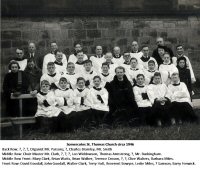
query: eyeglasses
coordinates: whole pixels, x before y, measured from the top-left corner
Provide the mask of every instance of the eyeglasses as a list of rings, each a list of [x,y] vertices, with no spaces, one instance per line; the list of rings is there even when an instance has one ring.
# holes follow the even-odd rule
[[[24,54],[22,53],[16,53],[16,54],[20,55],[18,54]]]

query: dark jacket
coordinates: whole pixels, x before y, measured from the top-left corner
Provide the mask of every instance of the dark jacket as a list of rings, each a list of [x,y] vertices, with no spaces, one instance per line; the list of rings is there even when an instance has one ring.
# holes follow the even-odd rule
[[[43,55],[36,51],[34,57],[33,58],[35,62],[37,67],[41,69],[42,69],[43,63],[44,55]],[[28,51],[26,54],[25,52],[24,58],[29,59],[30,58],[30,54]]]
[[[39,68],[35,67],[33,69],[29,69],[27,66],[26,69],[24,71],[26,74],[28,78],[30,84],[29,86],[29,90],[31,91],[35,90],[39,91],[40,85],[40,79],[42,75],[42,72]]]
[[[155,58],[156,62],[157,60],[158,66],[162,64],[163,62],[163,61],[159,54],[158,53],[158,47],[155,49],[154,50],[152,54],[152,57]],[[173,51],[171,50],[172,49],[166,46],[163,46],[164,50],[169,53],[171,58],[174,56]]]
[[[124,79],[123,81],[119,81],[117,78],[117,76],[114,77],[114,80],[109,83],[107,83],[105,87],[108,91],[109,95],[109,99],[108,102],[110,109],[111,112],[113,112],[118,109],[128,109],[132,108],[133,109],[137,107],[134,97],[134,96],[131,84],[128,80],[126,76],[124,74]]]
[[[10,94],[15,92],[26,93],[27,93],[29,85],[29,80],[25,73],[22,71],[20,71],[16,73],[10,72],[6,74],[4,80],[3,84],[3,88],[4,94],[8,97],[10,97]],[[18,82],[18,76],[20,72],[22,75],[22,81],[20,85]]]

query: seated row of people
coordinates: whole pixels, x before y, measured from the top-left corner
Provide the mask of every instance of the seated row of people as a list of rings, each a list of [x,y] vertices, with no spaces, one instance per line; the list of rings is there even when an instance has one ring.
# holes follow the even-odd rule
[[[116,74],[111,82],[106,84],[105,88],[101,86],[101,77],[96,75],[93,79],[94,86],[90,89],[85,86],[86,82],[84,78],[80,77],[77,80],[77,88],[73,90],[70,88],[70,84],[66,77],[62,76],[56,86],[52,91],[50,88],[50,83],[46,80],[41,81],[41,91],[37,94],[38,102],[38,109],[36,115],[37,119],[48,119],[53,117],[54,123],[57,116],[55,125],[58,129],[63,131],[67,130],[76,129],[82,126],[88,125],[92,122],[96,124],[102,123],[105,120],[111,120],[111,122],[130,122],[133,118],[138,118],[141,125],[151,124],[150,125],[156,124],[161,127],[165,123],[170,121],[174,125],[177,121],[179,124],[183,121],[195,121],[197,118],[192,108],[191,103],[190,96],[186,86],[183,82],[180,82],[178,73],[172,73],[172,83],[167,87],[162,81],[160,72],[156,72],[153,77],[153,83],[149,85],[145,85],[145,76],[142,74],[138,74],[136,78],[136,84],[133,89],[125,74],[125,69],[122,67],[116,67]]]
[[[88,105],[87,100],[91,109],[91,103],[95,101],[106,105],[97,105],[93,107],[93,109],[109,107],[109,113],[120,119],[130,119],[127,117],[132,117],[133,112],[140,112],[140,105],[142,102],[138,101],[137,103],[138,96],[136,88],[140,86],[141,76],[146,86],[145,76],[144,73],[138,73],[135,78],[135,82],[133,92],[131,87],[133,86],[126,76],[126,69],[123,67],[119,67],[115,68],[115,72],[109,80],[103,82],[103,78],[108,77],[109,73],[109,64],[105,63],[102,64],[102,72],[99,76],[95,75],[90,77],[92,81],[86,76],[78,76],[74,71],[75,67],[73,63],[68,63],[67,69],[67,73],[61,74],[55,72],[55,63],[49,62],[47,67],[49,74],[43,75],[40,80],[41,85],[45,82],[45,86],[41,87],[41,92],[37,94],[42,97],[43,91],[43,87],[49,89],[45,91],[49,91],[50,86],[54,86],[54,92],[50,96],[50,101],[41,102],[45,105],[42,107],[47,107],[52,103],[56,108],[54,112],[58,117],[60,113],[65,117],[65,114],[70,114],[71,110],[67,108],[68,112],[64,109],[58,109],[57,105],[70,105],[74,97],[74,93],[78,93],[75,100],[79,106],[74,109],[75,113],[81,107],[85,107],[84,102]],[[10,94],[13,93],[17,96],[21,93],[27,93],[29,86],[29,79],[31,76],[37,79],[35,75],[41,72],[35,68],[34,63],[30,59],[29,66],[25,72],[19,70],[19,64],[13,60],[9,66],[11,72],[6,75],[4,81],[4,92],[9,102],[7,106],[10,109],[14,112],[17,108],[16,104],[10,103],[13,102],[10,98]],[[149,93],[146,97],[146,94],[142,94],[142,99],[149,97],[149,105],[155,105],[154,102],[162,104],[169,103],[171,98],[163,96],[157,99],[153,98],[160,96],[160,93],[164,92],[167,87],[162,83],[160,90],[157,90],[160,86],[150,87],[156,84],[156,77],[160,80],[158,84],[161,84],[161,73],[158,77],[158,72],[155,72],[151,83],[148,88]],[[88,99],[84,100],[86,91],[92,91],[92,93],[98,92],[101,88],[101,90],[105,87],[109,94],[106,94],[108,98],[107,101],[102,98],[105,98],[101,95],[101,91],[99,94],[91,94],[87,97]],[[92,64],[90,60],[85,61],[85,70],[92,73],[91,68]],[[150,71],[155,65],[152,60],[148,65]],[[31,90],[33,95],[37,93],[38,85],[35,86],[34,90]],[[78,120],[73,120],[77,116],[71,116],[72,120],[69,120],[75,122]],[[65,94],[68,95],[68,100],[62,98]],[[165,112],[157,109],[153,111],[155,115],[155,112]],[[169,84],[168,88],[172,87],[177,85]],[[181,82],[181,89],[186,87]],[[188,94],[183,93],[183,97],[187,96],[189,99]],[[108,111],[108,109],[104,109],[100,111],[105,111],[103,114]],[[185,67],[181,61],[180,67]],[[180,92],[176,97],[181,98]],[[61,97],[61,99],[59,99],[54,103],[55,99]],[[33,105],[31,106],[25,106],[31,109]],[[38,107],[40,102],[39,96],[38,101]],[[163,110],[167,110],[166,105]],[[171,78],[173,81],[173,72]],[[132,61],[136,61],[133,57]],[[85,88],[85,86],[89,86],[89,88]],[[103,93],[107,93],[105,89]],[[72,91],[73,95],[68,91]],[[139,107],[139,111],[137,111],[137,107]],[[43,112],[43,114],[48,114],[48,113]],[[77,75],[75,78],[71,77]],[[156,92],[152,94],[151,91]],[[49,115],[52,114],[50,110]],[[64,91],[67,89],[66,94]],[[81,123],[76,125],[80,126]],[[122,78],[122,81],[118,80]],[[85,92],[82,92],[83,88]],[[85,111],[83,108],[81,111]],[[66,118],[60,118],[61,120]],[[82,120],[86,120],[83,117]],[[30,74],[25,73],[26,71]],[[160,107],[158,106],[152,106],[155,107]],[[188,112],[193,112],[191,111],[185,111]],[[105,104],[108,103],[108,106]],[[91,111],[88,112],[91,114]],[[81,92],[83,96],[80,94]],[[52,95],[56,95],[55,97]],[[79,95],[79,99],[77,98]],[[138,113],[141,115],[142,113]],[[176,91],[177,89],[173,90]]]

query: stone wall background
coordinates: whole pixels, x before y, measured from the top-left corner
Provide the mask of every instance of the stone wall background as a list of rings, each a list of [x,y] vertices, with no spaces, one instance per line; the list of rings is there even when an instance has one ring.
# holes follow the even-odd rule
[[[196,77],[200,80],[200,71],[199,67],[200,61],[200,16],[182,16],[168,17],[164,16],[150,17],[90,17],[44,17],[40,17],[24,18],[23,17],[17,18],[10,18],[3,17],[1,21],[1,77],[3,82],[4,75],[8,72],[7,66],[9,62],[15,54],[15,50],[17,46],[21,46],[26,49],[29,42],[32,41],[36,43],[38,49],[43,56],[49,51],[49,44],[51,40],[56,40],[61,50],[68,56],[73,50],[73,43],[79,39],[83,44],[85,53],[90,54],[94,53],[94,49],[96,45],[102,45],[104,50],[104,51],[109,50],[116,45],[120,46],[122,52],[128,47],[130,47],[132,41],[134,40],[138,41],[140,45],[145,44],[149,44],[151,52],[155,47],[155,41],[157,36],[163,36],[168,46],[170,46],[174,51],[176,44],[184,44],[186,52],[192,63]]]

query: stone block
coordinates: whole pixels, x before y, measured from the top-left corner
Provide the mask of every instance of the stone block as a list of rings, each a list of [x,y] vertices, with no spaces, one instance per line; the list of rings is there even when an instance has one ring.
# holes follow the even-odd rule
[[[87,37],[92,38],[100,38],[101,36],[101,31],[99,30],[87,30]]]
[[[3,41],[5,40],[1,41],[1,48],[11,48],[11,42],[12,41],[8,40]]]
[[[68,30],[68,38],[72,38],[81,39],[85,39],[86,37],[86,30]]]
[[[83,40],[82,43],[83,46],[93,46],[94,42],[94,40]]]
[[[174,22],[164,22],[164,26],[163,24],[164,28],[175,28],[176,27],[176,23]]]
[[[116,42],[118,46],[128,45],[127,44],[127,40],[128,39],[125,38],[117,40],[117,42]]]
[[[87,29],[97,29],[97,22],[93,21],[89,22],[91,21],[85,21],[83,24],[84,28]]]
[[[17,41],[19,40],[14,41],[16,40],[12,41],[12,47],[17,47],[28,46],[28,41],[21,40]]]
[[[116,28],[120,27],[120,21],[98,21],[98,28],[107,28],[118,29]]]
[[[121,30],[116,30],[116,37],[124,37],[125,35],[125,29],[119,29]]]
[[[15,39],[16,40],[20,40],[21,38],[21,31],[17,31],[13,30],[11,31],[2,31],[1,34],[1,38],[4,40],[11,39],[11,40]]]
[[[125,21],[120,21],[121,23],[121,28],[126,29],[133,29],[133,21],[132,20],[129,20]]]
[[[48,30],[42,30],[41,32],[40,30],[39,37],[42,39],[50,39],[50,34]]]
[[[153,28],[163,28],[163,21],[156,20],[152,20],[151,22],[150,20],[150,27]]]
[[[132,37],[136,37],[140,35],[140,33],[139,29],[133,29],[132,32]]]

